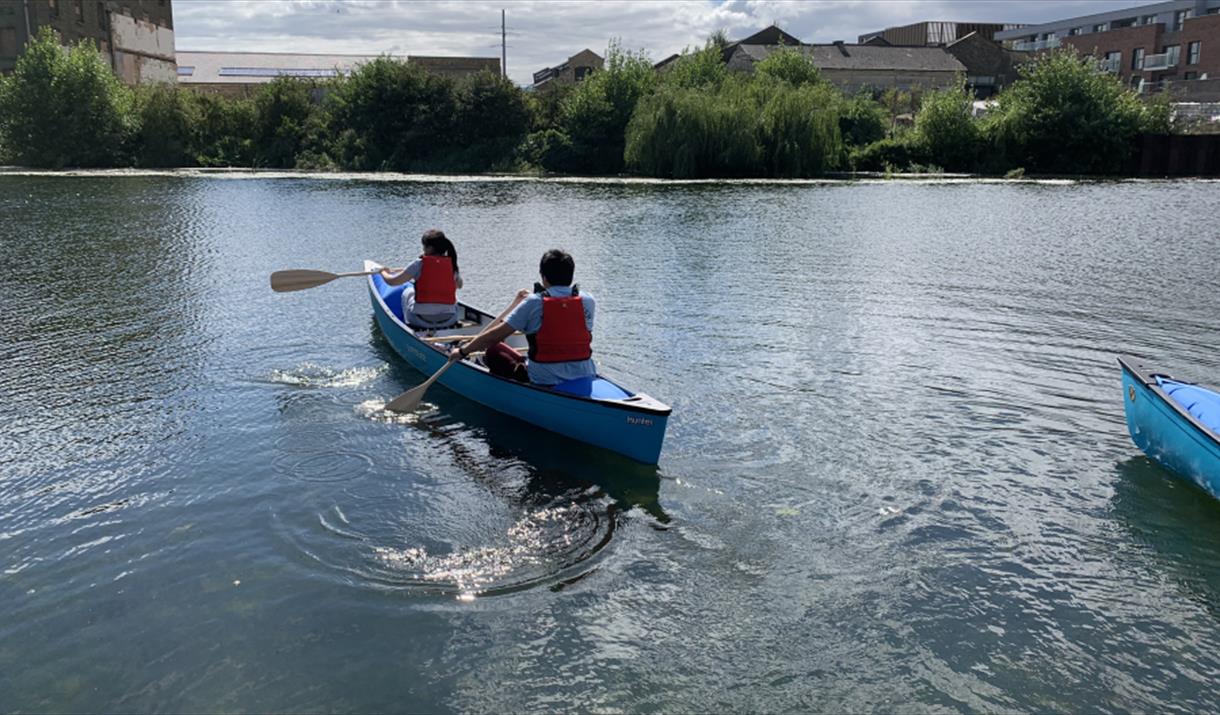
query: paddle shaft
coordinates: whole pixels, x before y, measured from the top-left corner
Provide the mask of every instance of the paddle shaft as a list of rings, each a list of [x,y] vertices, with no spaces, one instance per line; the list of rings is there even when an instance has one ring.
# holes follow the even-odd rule
[[[418,405],[427,389],[436,381],[454,364],[459,361],[459,357],[449,357],[445,365],[440,368],[424,383],[401,394],[386,404],[385,409],[389,411],[400,412],[406,412],[413,411]],[[497,325],[521,302],[522,298],[516,298],[506,309],[482,330],[475,338],[480,337]]]

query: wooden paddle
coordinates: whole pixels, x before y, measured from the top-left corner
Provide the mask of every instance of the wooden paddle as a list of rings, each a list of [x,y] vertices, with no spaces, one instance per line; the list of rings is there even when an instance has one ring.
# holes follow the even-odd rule
[[[424,383],[401,394],[386,404],[385,409],[394,412],[410,412],[416,408],[429,387],[454,364],[459,360],[455,357],[451,357],[447,362]],[[513,309],[525,298],[517,296],[507,308],[472,339],[476,339],[486,333],[502,322]]]
[[[338,278],[345,277],[366,276],[379,273],[382,269],[363,272],[333,273],[318,270],[300,269],[290,269],[273,272],[270,277],[270,284],[273,291],[280,292],[287,292],[303,290],[323,285]]]

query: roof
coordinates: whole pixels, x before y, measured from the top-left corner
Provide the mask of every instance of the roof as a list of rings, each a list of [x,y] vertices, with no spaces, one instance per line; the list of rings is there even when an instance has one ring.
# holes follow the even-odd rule
[[[337,54],[303,54],[291,53],[178,51],[177,55],[178,79],[181,84],[249,84],[267,82],[279,76],[320,79],[348,75],[359,66],[383,57],[412,64],[418,64],[428,71],[439,74],[468,74],[483,70],[500,73],[499,57],[446,57]]]
[[[323,78],[349,74],[359,65],[376,59],[381,55],[303,54],[286,53],[177,51],[179,83],[244,84],[269,81],[278,76]]]
[[[842,44],[810,45],[792,48],[811,57],[815,66],[825,70],[907,70],[956,72],[966,72],[965,66],[941,47]],[[756,62],[764,59],[781,46],[775,45],[741,45],[739,49]]]
[[[785,32],[776,25],[773,24],[755,33],[734,43],[735,44],[770,45],[780,44],[789,45],[799,45],[803,44],[799,39],[789,33]]]

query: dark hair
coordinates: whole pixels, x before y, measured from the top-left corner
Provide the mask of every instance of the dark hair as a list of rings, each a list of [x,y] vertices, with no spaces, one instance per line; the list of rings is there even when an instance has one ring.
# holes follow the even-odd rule
[[[544,254],[540,262],[540,273],[545,280],[552,285],[559,286],[571,286],[575,268],[575,264],[571,255],[559,249],[551,249]]]
[[[435,254],[451,258],[454,273],[459,273],[456,250],[452,243],[443,232],[437,229],[429,229],[423,233],[421,240],[424,246],[432,248]]]

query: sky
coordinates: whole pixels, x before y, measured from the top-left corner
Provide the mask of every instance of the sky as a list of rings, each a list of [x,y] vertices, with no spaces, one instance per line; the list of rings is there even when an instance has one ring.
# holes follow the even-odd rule
[[[180,50],[416,55],[500,56],[500,10],[506,10],[508,75],[518,84],[530,84],[533,72],[560,63],[586,47],[603,55],[610,38],[619,38],[625,48],[646,51],[655,62],[688,47],[700,46],[716,29],[724,29],[730,39],[738,39],[773,23],[806,42],[854,41],[862,33],[924,20],[942,20],[1037,23],[1146,4],[1149,0],[523,0],[431,2],[427,0],[173,0],[175,46]]]

